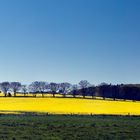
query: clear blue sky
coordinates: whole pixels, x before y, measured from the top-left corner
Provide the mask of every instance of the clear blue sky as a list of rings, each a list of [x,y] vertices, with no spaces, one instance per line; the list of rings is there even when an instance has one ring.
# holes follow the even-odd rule
[[[94,84],[98,84],[102,82],[113,83],[140,83],[140,0],[62,0],[0,0],[0,81],[19,81],[27,83],[37,80],[42,80],[50,82],[52,81],[57,82],[63,82],[67,81],[72,83],[76,83],[83,79],[85,79]]]

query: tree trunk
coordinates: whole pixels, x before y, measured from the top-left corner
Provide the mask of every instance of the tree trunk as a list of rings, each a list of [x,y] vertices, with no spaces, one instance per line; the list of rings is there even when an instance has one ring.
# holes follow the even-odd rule
[[[84,99],[86,95],[86,91],[83,87],[82,92],[83,97]]]
[[[73,98],[77,97],[76,96],[76,91],[73,91]]]
[[[36,95],[37,94],[33,93],[33,97],[36,97]]]
[[[55,93],[53,93],[53,97],[55,97]]]
[[[42,93],[42,97],[44,97],[44,93]]]
[[[16,92],[14,92],[14,97],[16,97]]]

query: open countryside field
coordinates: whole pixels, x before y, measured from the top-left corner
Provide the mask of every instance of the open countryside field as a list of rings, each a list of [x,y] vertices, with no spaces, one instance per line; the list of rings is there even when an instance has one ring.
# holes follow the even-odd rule
[[[6,113],[12,112],[17,113],[18,111],[29,112],[47,113],[58,114],[103,114],[125,115],[140,115],[140,102],[124,101],[116,101],[102,100],[88,99],[68,98],[58,98],[47,97],[43,98],[37,97],[38,98],[28,97],[0,97],[0,112],[3,113],[3,112]]]
[[[140,117],[118,116],[81,116],[59,115],[50,115],[46,116],[42,115],[35,116],[29,115],[1,115],[0,118],[0,139],[3,140],[139,140],[140,138],[140,129],[139,131],[140,125]]]

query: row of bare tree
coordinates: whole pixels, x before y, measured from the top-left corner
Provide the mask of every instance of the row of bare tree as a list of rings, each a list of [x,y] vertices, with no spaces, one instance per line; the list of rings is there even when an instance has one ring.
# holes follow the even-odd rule
[[[3,92],[5,97],[12,93],[13,93],[15,97],[17,93],[21,93],[25,95],[26,97],[26,94],[31,93],[35,96],[37,95],[35,94],[42,94],[42,97],[44,97],[44,94],[49,93],[51,93],[55,98],[55,94],[60,93],[58,94],[62,94],[65,98],[66,94],[70,93],[74,91],[77,91],[79,89],[86,88],[90,86],[91,86],[89,82],[87,80],[83,80],[81,81],[80,81],[78,85],[73,85],[71,84],[66,82],[62,83],[55,83],[53,82],[49,83],[42,81],[37,81],[33,82],[29,85],[23,85],[19,82],[4,82],[0,83],[0,88],[2,93]]]
[[[76,97],[82,96],[84,98],[87,96],[89,96],[93,98],[98,97],[102,97],[103,99],[110,98],[114,100],[118,99],[129,100],[134,100],[132,101],[140,100],[140,86],[139,84],[135,85],[133,84],[125,85],[121,84],[119,85],[115,85],[103,83],[97,86],[92,85],[86,80],[82,80],[77,84],[73,85],[69,83],[66,82],[62,83],[55,83],[53,82],[49,83],[41,81],[37,81],[33,82],[29,85],[23,85],[19,82],[4,82],[0,83],[0,88],[2,93],[4,93],[4,96],[12,96],[13,93],[15,97],[18,94],[16,93],[24,94],[25,97],[28,93],[32,94],[35,98],[37,94],[42,94],[42,97],[48,93],[55,97],[56,94],[61,94],[64,98],[65,96],[70,94],[71,95],[75,98]]]

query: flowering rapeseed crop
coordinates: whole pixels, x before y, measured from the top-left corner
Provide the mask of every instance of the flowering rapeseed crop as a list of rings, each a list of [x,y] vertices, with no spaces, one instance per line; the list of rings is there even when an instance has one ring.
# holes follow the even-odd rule
[[[33,98],[29,97],[27,98],[21,97],[23,98],[7,98],[1,97],[0,100],[0,112],[5,111],[9,112],[10,111],[12,112],[17,111],[36,112],[46,112],[60,114],[69,114],[71,113],[78,114],[119,114],[124,115],[129,114],[136,115],[140,115],[140,102],[122,101],[107,101],[101,100],[85,99],[65,98]]]

